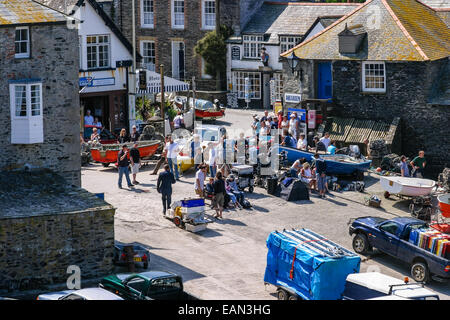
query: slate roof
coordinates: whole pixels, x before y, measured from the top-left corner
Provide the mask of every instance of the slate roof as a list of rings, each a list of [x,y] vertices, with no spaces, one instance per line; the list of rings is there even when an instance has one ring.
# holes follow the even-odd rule
[[[362,4],[356,3],[314,3],[300,2],[286,3],[264,2],[260,9],[252,16],[250,20],[240,33],[245,34],[264,34],[269,35],[268,43],[279,43],[278,35],[295,35],[302,36],[306,34],[312,24],[316,21],[318,17],[325,16],[343,16]]]
[[[64,23],[68,20],[65,15],[61,13],[46,7],[40,4],[30,0],[0,0],[0,25],[15,25],[24,24],[47,23]]]
[[[93,194],[83,189],[68,184],[62,177],[47,169],[33,169],[29,171],[20,170],[14,171],[0,171],[0,219],[20,218],[32,216],[39,216],[53,214],[64,214],[85,211],[91,211],[97,209],[113,209],[111,205],[100,199]]]
[[[387,61],[424,61],[441,59],[450,56],[450,30],[435,10],[428,7],[416,0],[370,0],[366,3],[307,41],[300,44],[282,55],[287,56],[294,49],[295,54],[302,59],[323,60],[364,60]],[[368,34],[359,53],[342,55],[339,53],[338,34],[344,30],[346,24],[350,26],[360,24],[364,25]]]
[[[438,9],[446,8],[450,8],[450,1],[448,0],[418,0],[421,2],[433,8]]]

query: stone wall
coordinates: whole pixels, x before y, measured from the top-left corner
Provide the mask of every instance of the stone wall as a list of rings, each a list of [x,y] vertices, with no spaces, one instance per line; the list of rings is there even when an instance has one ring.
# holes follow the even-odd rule
[[[114,237],[114,209],[109,206],[101,209],[93,209],[81,212],[64,213],[18,218],[0,218],[0,280],[0,290],[28,290],[39,289],[43,290],[46,286],[65,283],[70,275],[67,271],[68,266],[75,265],[79,267],[81,272],[81,280],[109,275],[113,271]]]
[[[0,80],[0,100],[1,110],[0,125],[3,144],[0,156],[0,171],[22,166],[27,163],[33,166],[49,168],[66,178],[68,182],[78,186],[81,186],[80,163],[80,145],[79,141],[80,125],[80,116],[78,75],[79,63],[78,35],[77,30],[70,30],[64,25],[34,25],[30,27],[31,37],[31,58],[25,59],[14,59],[14,50],[15,28],[0,28],[0,35],[0,69],[2,76]],[[10,109],[9,80],[38,78],[42,79],[44,143],[25,145],[10,145],[11,120]]]
[[[363,119],[381,120],[389,122],[395,117],[401,117],[401,137],[402,153],[409,157],[414,157],[420,149],[425,151],[428,162],[428,175],[435,178],[445,165],[450,163],[450,137],[448,127],[450,116],[450,108],[446,106],[432,105],[428,103],[433,87],[436,83],[436,78],[440,77],[441,71],[446,68],[449,59],[444,59],[432,62],[426,62],[386,63],[386,93],[362,93],[361,69],[362,63],[358,61],[333,61],[332,65],[333,89],[333,101],[336,105],[330,115]],[[298,78],[293,77],[292,72],[284,62],[284,92],[303,93],[303,98],[315,98],[315,70],[313,61],[302,61],[301,66],[304,70],[304,79],[301,90]]]

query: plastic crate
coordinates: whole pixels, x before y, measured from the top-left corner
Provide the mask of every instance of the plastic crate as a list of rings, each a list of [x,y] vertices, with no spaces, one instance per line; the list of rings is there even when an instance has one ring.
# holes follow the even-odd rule
[[[186,225],[185,223],[185,228],[186,230],[194,233],[202,231],[206,229],[207,228],[207,224],[206,223],[202,224],[195,225],[187,223]]]
[[[181,207],[185,207],[189,208],[192,207],[196,207],[205,206],[205,204],[204,199],[198,198],[196,199],[187,199],[181,200]]]

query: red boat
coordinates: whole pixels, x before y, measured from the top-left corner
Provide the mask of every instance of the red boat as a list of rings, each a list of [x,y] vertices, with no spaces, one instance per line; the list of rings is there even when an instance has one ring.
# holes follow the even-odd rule
[[[204,120],[215,120],[221,118],[225,116],[225,108],[216,108],[213,103],[207,100],[197,99],[195,101],[195,115],[197,119]]]
[[[123,144],[111,144],[107,145],[103,145],[96,147],[91,147],[91,155],[93,160],[101,163],[105,167],[109,166],[110,163],[117,163],[119,153],[122,148]],[[140,153],[141,158],[150,157],[155,154],[158,149],[160,145],[160,141],[153,140],[151,141],[142,141],[138,142],[138,149]],[[126,144],[131,148],[133,144]],[[128,156],[129,159],[129,153]]]

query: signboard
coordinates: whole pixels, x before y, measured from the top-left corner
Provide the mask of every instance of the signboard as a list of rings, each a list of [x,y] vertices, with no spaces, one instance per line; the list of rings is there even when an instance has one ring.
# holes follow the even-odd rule
[[[92,83],[93,78],[91,77],[81,77],[83,78],[79,78],[79,85],[80,87],[84,87],[89,86],[87,87],[92,87],[93,84]]]
[[[239,60],[241,59],[240,54],[240,47],[238,46],[232,46],[231,49],[231,59],[234,60]]]
[[[272,79],[269,81],[270,87],[270,97],[271,105],[274,106],[276,101],[275,83],[275,82],[276,81]]]
[[[316,125],[316,110],[309,110],[308,113],[308,127],[311,129],[315,129]]]
[[[96,87],[97,86],[108,86],[115,85],[115,78],[111,77],[113,78],[105,78],[93,79],[92,82],[92,86]]]
[[[289,93],[285,93],[285,98],[284,102],[287,103],[296,103],[294,104],[300,103],[302,99],[301,100],[302,95],[300,94]]]
[[[290,114],[293,112],[296,112],[299,119],[304,122],[306,121],[306,110],[304,109],[302,109],[288,108],[288,119],[290,118]]]
[[[249,103],[251,102],[250,91],[250,78],[246,77],[245,80],[244,88],[244,92],[245,102]]]
[[[274,105],[274,113],[276,114],[279,112],[277,111],[282,111],[283,107],[281,102],[280,101],[276,101]]]
[[[138,75],[139,79],[139,89],[142,90],[146,90],[147,88],[147,74],[146,70],[140,70]]]
[[[120,61],[116,61],[116,68],[127,67],[131,67],[133,62],[132,60],[122,60]]]

